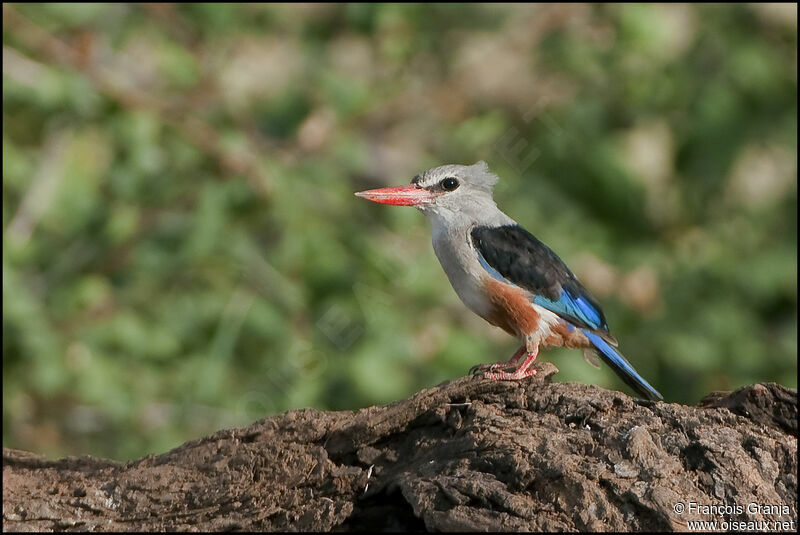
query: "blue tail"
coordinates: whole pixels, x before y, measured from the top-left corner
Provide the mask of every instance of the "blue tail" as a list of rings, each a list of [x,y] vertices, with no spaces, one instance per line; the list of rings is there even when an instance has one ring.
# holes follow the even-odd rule
[[[661,394],[645,381],[634,369],[621,354],[599,336],[586,329],[580,329],[589,339],[596,349],[598,354],[615,372],[624,382],[639,394],[648,399],[656,401],[663,400]]]

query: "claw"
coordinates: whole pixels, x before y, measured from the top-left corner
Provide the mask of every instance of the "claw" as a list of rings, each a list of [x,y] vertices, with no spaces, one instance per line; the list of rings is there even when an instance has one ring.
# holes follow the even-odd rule
[[[488,373],[493,372],[498,369],[507,370],[512,369],[516,369],[514,365],[507,362],[497,362],[490,364],[479,364],[472,367],[469,371],[469,375],[475,375],[484,372]]]
[[[497,362],[490,364],[478,364],[470,368],[469,373],[470,375],[474,375],[480,372],[488,370],[487,374],[493,372],[497,369],[500,368],[504,370],[511,368],[513,369],[520,358],[524,353],[525,347],[523,346],[517,350],[513,356],[507,361],[503,362]]]
[[[470,368],[469,373],[469,375],[474,375],[479,372],[482,371],[483,367],[487,365],[483,364],[477,364]]]

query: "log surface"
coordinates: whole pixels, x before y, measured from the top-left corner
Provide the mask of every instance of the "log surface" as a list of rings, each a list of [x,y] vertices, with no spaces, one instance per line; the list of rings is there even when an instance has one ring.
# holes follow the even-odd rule
[[[521,382],[495,382],[473,377],[460,378],[423,391],[396,403],[352,411],[325,412],[309,409],[297,410],[187,443],[167,453],[126,463],[88,457],[48,460],[34,454],[3,448],[3,530],[129,531],[134,530],[308,530],[318,531],[405,530],[429,531],[476,530],[685,531],[692,520],[793,522],[797,527],[797,391],[772,383],[759,383],[731,393],[714,393],[695,406],[639,400],[592,385],[550,382],[556,367],[542,362],[537,376]],[[729,512],[690,511],[692,502],[698,506],[727,505]],[[678,502],[687,507],[683,514],[675,513]]]

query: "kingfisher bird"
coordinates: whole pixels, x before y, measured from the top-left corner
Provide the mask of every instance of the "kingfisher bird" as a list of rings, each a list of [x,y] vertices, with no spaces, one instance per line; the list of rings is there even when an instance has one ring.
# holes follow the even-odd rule
[[[497,207],[493,197],[493,188],[499,179],[484,161],[471,165],[444,165],[430,169],[414,177],[409,185],[369,190],[355,193],[359,197],[383,204],[417,207],[431,221],[433,249],[452,286],[464,304],[480,317],[521,340],[522,345],[508,361],[474,366],[472,372],[483,372],[486,378],[496,380],[519,380],[536,374],[532,365],[542,347],[582,348],[590,363],[597,356],[609,365],[624,382],[640,395],[651,400],[662,400],[662,395],[642,378],[616,348],[619,343],[610,333],[606,319],[598,302],[554,252]]]

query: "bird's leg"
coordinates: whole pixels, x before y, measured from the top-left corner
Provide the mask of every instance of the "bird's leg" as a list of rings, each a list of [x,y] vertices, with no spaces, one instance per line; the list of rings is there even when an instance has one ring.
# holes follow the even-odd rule
[[[519,348],[509,360],[505,362],[499,362],[489,365],[489,371],[494,371],[499,368],[505,369],[511,367],[515,366],[524,353],[525,355],[526,349],[524,345]]]
[[[504,362],[503,361],[490,364],[479,364],[472,367],[469,373],[474,374],[486,370],[493,371],[499,368],[503,368],[503,369],[515,366],[519,359],[524,354],[526,349],[524,345],[519,348],[509,360]]]
[[[538,355],[538,343],[534,344],[530,344],[524,349],[527,349],[527,357],[519,367],[513,372],[504,372],[506,371],[494,372],[490,367],[490,371],[485,374],[486,379],[499,380],[519,380],[536,374],[536,369],[528,369],[535,361]]]

